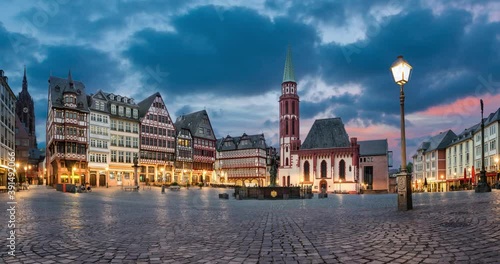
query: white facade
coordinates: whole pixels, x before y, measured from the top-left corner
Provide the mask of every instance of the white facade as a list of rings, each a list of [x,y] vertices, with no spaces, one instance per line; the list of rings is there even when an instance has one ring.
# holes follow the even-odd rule
[[[464,179],[464,170],[465,172],[465,176],[469,181],[471,178],[472,171],[474,152],[474,143],[471,135],[467,134],[464,139],[460,139],[460,136],[446,148],[446,178],[450,180],[457,181]]]
[[[499,151],[499,128],[499,121],[495,121],[490,124],[485,125],[484,134],[484,146],[485,158],[484,162],[485,170],[488,172],[494,171],[499,169],[498,161],[496,161],[500,158]],[[479,173],[482,167],[481,158],[482,151],[481,146],[481,131],[480,127],[474,132],[474,164],[476,172],[476,176]]]
[[[110,154],[110,119],[108,114],[93,110],[93,106],[90,113],[89,138],[89,155],[88,159],[89,163],[90,179],[90,185],[105,186],[105,181],[100,183],[100,180],[107,176],[105,170],[109,168]]]

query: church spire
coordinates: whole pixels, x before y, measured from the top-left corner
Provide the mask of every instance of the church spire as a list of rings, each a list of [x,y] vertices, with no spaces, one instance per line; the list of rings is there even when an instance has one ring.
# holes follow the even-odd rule
[[[22,91],[27,91],[28,87],[27,79],[26,74],[26,65],[24,65],[24,74],[22,84]]]
[[[283,82],[296,82],[295,79],[293,64],[292,59],[291,49],[290,44],[288,47],[285,65],[283,78]]]

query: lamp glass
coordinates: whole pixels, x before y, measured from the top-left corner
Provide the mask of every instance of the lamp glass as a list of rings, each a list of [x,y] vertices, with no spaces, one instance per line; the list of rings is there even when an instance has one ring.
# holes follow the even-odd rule
[[[404,60],[402,56],[399,56],[396,61],[392,64],[391,69],[393,76],[395,82],[399,85],[403,85],[409,81],[410,76],[412,68],[412,66],[405,60]]]

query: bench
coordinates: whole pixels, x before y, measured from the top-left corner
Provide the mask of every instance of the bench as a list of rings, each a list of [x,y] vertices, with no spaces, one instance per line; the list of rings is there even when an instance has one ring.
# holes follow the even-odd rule
[[[8,190],[6,186],[0,186],[0,191],[3,192],[7,192]]]
[[[180,190],[180,186],[170,186],[169,189],[172,190],[176,191]]]
[[[124,185],[123,190],[128,191],[137,191],[139,190],[139,186],[125,186]]]

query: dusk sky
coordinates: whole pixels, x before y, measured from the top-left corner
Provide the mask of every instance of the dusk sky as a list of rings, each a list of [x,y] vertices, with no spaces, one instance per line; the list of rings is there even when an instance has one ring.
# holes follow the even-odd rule
[[[0,0],[0,67],[9,78],[9,84],[16,94],[21,91],[23,66],[27,66],[29,90],[35,101],[39,148],[45,146],[48,76],[66,77],[70,68],[73,78],[85,83],[87,93],[94,93],[99,89],[134,98],[137,102],[160,90],[173,121],[180,115],[204,109],[208,111],[216,136],[264,133],[268,144],[278,146],[278,102],[287,46],[291,45],[300,101],[302,142],[315,119],[341,116],[349,136],[362,140],[387,138],[394,155],[394,167],[400,167],[400,125],[399,88],[393,81],[389,68],[398,55],[402,55],[414,67],[409,83],[405,86],[408,156],[413,155],[418,144],[427,137],[449,129],[458,133],[480,121],[479,98],[485,101],[485,116],[500,108],[500,1],[425,0],[417,1],[379,1],[247,0],[97,1],[70,1],[66,0],[14,1]]]

